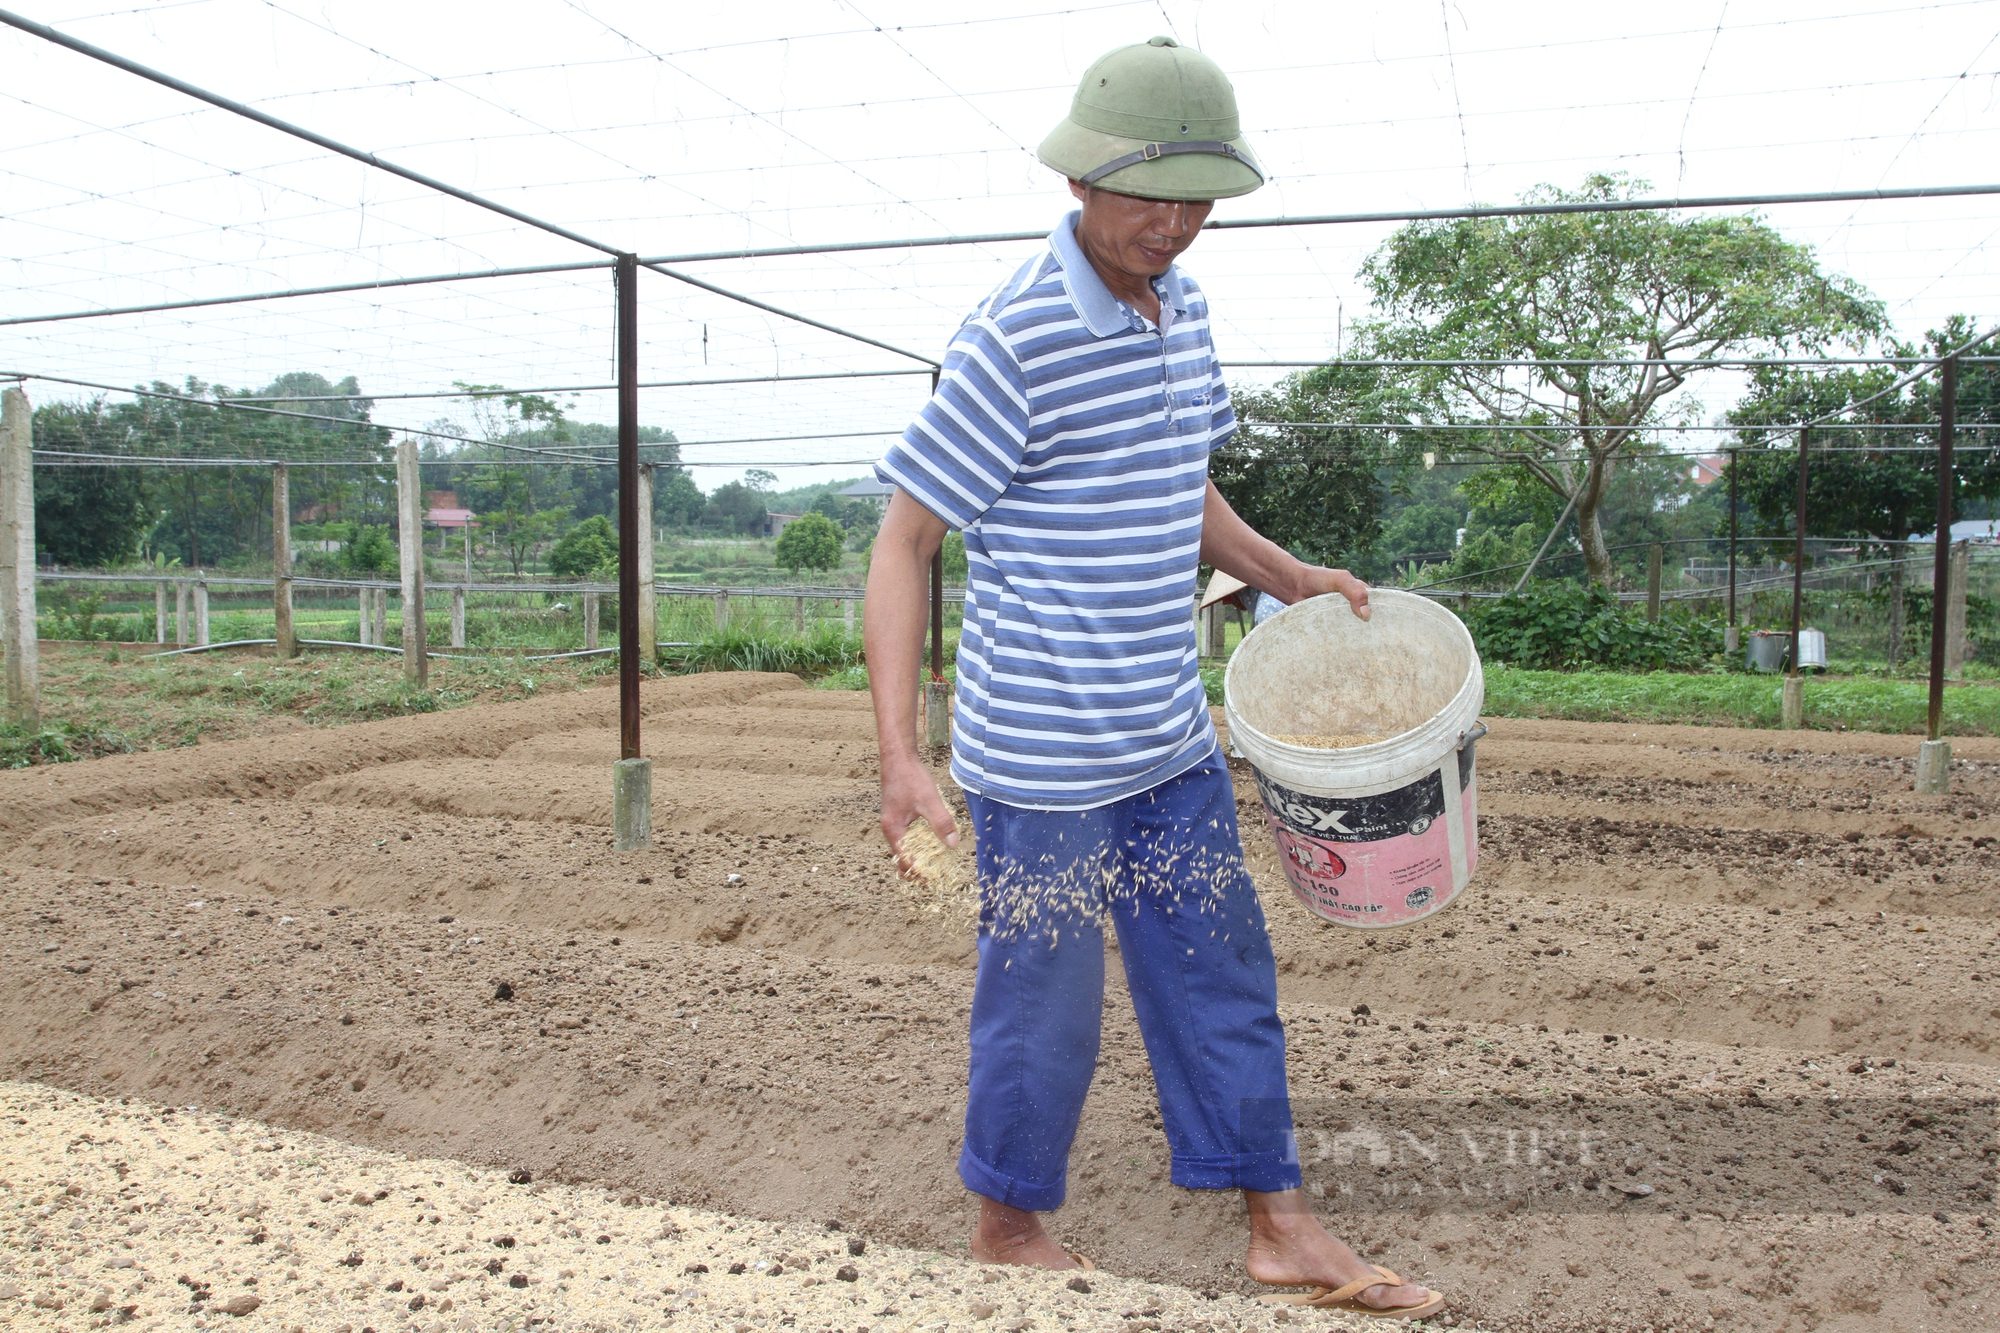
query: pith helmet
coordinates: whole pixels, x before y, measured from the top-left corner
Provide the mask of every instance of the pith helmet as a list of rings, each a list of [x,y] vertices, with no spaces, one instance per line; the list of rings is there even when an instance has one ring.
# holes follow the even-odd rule
[[[1242,138],[1235,96],[1227,76],[1213,60],[1165,35],[1144,43],[1120,48],[1103,55],[1087,70],[1074,97],[1070,114],[1039,146],[1038,159],[1069,178],[1116,193],[1154,199],[1203,201],[1246,194],[1262,186],[1266,177]]]

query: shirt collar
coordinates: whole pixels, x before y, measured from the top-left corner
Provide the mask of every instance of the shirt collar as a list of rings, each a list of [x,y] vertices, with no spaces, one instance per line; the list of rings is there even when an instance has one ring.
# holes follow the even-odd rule
[[[1083,323],[1093,335],[1101,338],[1131,331],[1138,314],[1109,291],[1080,247],[1074,230],[1081,213],[1073,210],[1059,223],[1050,236],[1050,244],[1063,269],[1065,287]],[[1187,315],[1186,297],[1177,265],[1172,267],[1153,284],[1164,305],[1177,317]],[[1170,325],[1173,320],[1163,317],[1162,325]]]

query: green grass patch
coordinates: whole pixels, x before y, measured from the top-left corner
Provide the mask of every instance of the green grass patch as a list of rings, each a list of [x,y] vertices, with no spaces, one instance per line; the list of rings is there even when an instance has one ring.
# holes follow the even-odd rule
[[[1483,712],[1486,716],[1772,728],[1780,725],[1782,684],[1779,676],[1732,673],[1672,673],[1561,672],[1488,666],[1485,673],[1486,703]],[[1804,688],[1805,725],[1812,729],[1865,731],[1897,734],[1922,733],[1927,725],[1928,683],[1872,677],[1808,676]],[[1969,685],[1946,689],[1944,731],[1959,736],[2000,734],[2000,687]]]
[[[728,671],[733,670],[787,672],[815,674],[843,672],[858,665],[863,644],[859,634],[848,634],[841,625],[821,624],[803,634],[775,634],[755,628],[731,626],[711,631],[689,644],[660,649],[661,668],[673,672]]]

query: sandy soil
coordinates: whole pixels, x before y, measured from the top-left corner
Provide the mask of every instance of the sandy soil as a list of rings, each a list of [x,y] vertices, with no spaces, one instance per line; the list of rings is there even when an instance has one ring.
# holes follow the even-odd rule
[[[610,692],[492,706],[294,737],[106,759],[0,777],[0,1072],[61,1088],[228,1111],[378,1149],[502,1168],[745,1217],[843,1226],[881,1241],[958,1255],[972,1211],[955,1176],[972,940],[894,884],[874,826],[873,725],[864,696],[807,690],[788,677],[729,675],[647,685],[658,850],[614,856],[607,837]],[[1452,1321],[1505,1330],[2000,1328],[1992,1225],[2000,1077],[2000,740],[1964,741],[1952,797],[1912,796],[1908,738],[1497,720],[1480,750],[1483,858],[1464,901],[1420,926],[1374,935],[1319,924],[1288,898],[1244,772],[1237,789],[1278,950],[1303,1157],[1334,1228],[1379,1261],[1453,1294]],[[1122,990],[1106,1001],[1106,1042],[1057,1233],[1117,1273],[1218,1295],[1201,1317],[1217,1328],[1243,1326],[1240,1204],[1170,1187],[1146,1061]]]
[[[1001,1329],[1278,1328],[1274,1313],[1239,1296],[1211,1295],[1101,1273],[1084,1278],[978,1265],[941,1254],[883,1245],[836,1222],[772,1224],[664,1204],[642,1195],[529,1180],[524,1174],[384,1153],[327,1137],[129,1098],[107,1101],[16,1082],[0,1085],[0,1201],[0,1327],[214,1328],[352,1333],[365,1329],[908,1329],[965,1326]],[[1289,1327],[1352,1329],[1340,1316],[1287,1316]]]

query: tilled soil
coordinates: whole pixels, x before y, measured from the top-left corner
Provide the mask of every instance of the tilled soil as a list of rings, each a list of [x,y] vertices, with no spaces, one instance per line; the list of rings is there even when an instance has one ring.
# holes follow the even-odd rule
[[[973,944],[962,923],[897,886],[875,829],[872,719],[864,696],[807,690],[789,677],[730,674],[646,686],[658,850],[615,856],[607,832],[615,698],[609,691],[0,776],[0,1071],[84,1092],[222,1109],[383,1149],[510,1168],[743,1216],[842,1225],[913,1246],[961,1253],[972,1210],[955,1174]],[[1376,1260],[1452,1294],[1452,1320],[1499,1329],[1995,1328],[1992,1224],[2000,1027],[2000,741],[1963,741],[1952,797],[1913,796],[1907,738],[1497,720],[1480,748],[1482,860],[1464,901],[1416,926],[1379,934],[1323,925],[1289,900],[1245,771],[1238,800],[1278,951],[1302,1157],[1333,1228]],[[1101,1062],[1056,1231],[1113,1272],[1221,1294],[1242,1292],[1240,1203],[1171,1187],[1143,1047],[1114,983]],[[1248,1306],[1210,1304],[1210,1327],[1240,1327]]]

